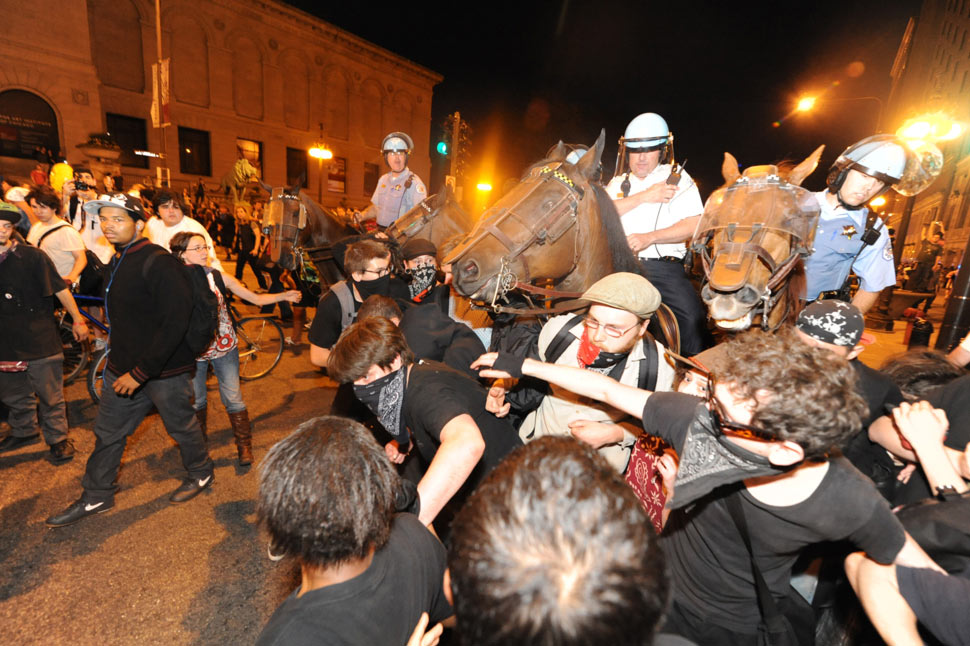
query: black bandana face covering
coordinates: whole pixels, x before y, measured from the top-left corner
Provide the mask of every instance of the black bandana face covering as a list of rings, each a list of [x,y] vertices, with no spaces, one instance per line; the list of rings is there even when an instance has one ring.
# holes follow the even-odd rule
[[[402,416],[403,400],[405,385],[406,368],[402,367],[366,385],[353,385],[355,396],[370,409],[377,416],[387,432],[394,436],[400,446],[407,446],[410,441]]]
[[[408,285],[411,297],[413,298],[425,292],[433,286],[437,277],[437,269],[432,265],[426,265],[413,268],[407,269],[407,273],[413,278]]]
[[[373,295],[387,296],[389,294],[390,276],[389,274],[373,280],[365,281],[358,281],[354,280],[353,282],[359,293],[362,301]]]
[[[781,474],[788,469],[775,466],[765,457],[742,448],[726,438],[715,429],[712,414],[703,403],[699,404],[687,435],[674,486],[674,497],[670,504],[672,508],[682,508],[706,495],[719,486],[738,482],[747,478]]]

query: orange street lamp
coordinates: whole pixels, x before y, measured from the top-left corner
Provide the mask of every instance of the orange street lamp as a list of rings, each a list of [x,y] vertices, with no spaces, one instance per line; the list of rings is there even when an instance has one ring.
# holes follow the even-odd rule
[[[323,142],[322,129],[322,122],[319,125],[319,135],[318,142],[313,145],[308,151],[308,155],[318,160],[318,202],[322,204],[323,165],[324,160],[329,160],[333,158],[333,152],[327,148]]]
[[[942,113],[934,113],[920,116],[907,120],[897,131],[897,135],[906,141],[909,146],[914,149],[918,148],[926,143],[933,143],[955,139],[961,135],[964,131],[963,125]]]
[[[333,158],[333,152],[325,147],[321,144],[319,144],[309,149],[308,151],[310,156],[320,160],[329,160]]]
[[[817,100],[815,96],[807,96],[800,99],[799,100],[796,106],[796,110],[801,112],[805,112],[809,111],[814,108],[815,104]]]
[[[884,196],[879,196],[870,201],[870,206],[877,209],[882,207],[886,205],[887,201]]]
[[[490,183],[484,182],[479,182],[476,187],[478,191],[485,192],[489,192],[493,189]]]

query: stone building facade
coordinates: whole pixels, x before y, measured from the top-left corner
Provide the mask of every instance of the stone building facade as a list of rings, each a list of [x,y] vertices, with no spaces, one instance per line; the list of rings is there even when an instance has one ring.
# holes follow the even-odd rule
[[[29,150],[49,141],[73,164],[86,162],[78,147],[93,132],[110,132],[123,147],[122,172],[128,184],[156,175],[156,165],[168,167],[173,187],[190,186],[201,177],[211,189],[242,155],[255,162],[266,182],[279,187],[306,172],[308,192],[315,196],[321,188],[323,204],[365,205],[384,166],[379,148],[383,135],[396,129],[410,133],[416,145],[409,166],[421,176],[428,177],[432,90],[443,78],[436,73],[292,7],[273,0],[161,0],[162,56],[170,58],[170,126],[160,130],[151,126],[152,65],[157,59],[153,0],[88,0],[84,2],[37,0],[5,12],[6,27],[0,41],[0,173],[24,177],[34,165]],[[320,168],[307,151],[322,140],[335,157]],[[168,153],[164,161],[133,153],[137,150]]]
[[[898,52],[893,71],[894,82],[884,122],[896,128],[910,118],[920,115],[939,112],[961,123],[964,129],[962,137],[938,144],[946,159],[941,176],[914,200],[902,260],[908,260],[913,257],[921,239],[935,222],[941,222],[946,232],[945,250],[941,258],[945,266],[961,263],[970,234],[970,133],[970,0],[923,0],[918,17],[914,18]],[[889,201],[886,210],[890,224],[898,229],[907,206],[907,199],[897,196]]]

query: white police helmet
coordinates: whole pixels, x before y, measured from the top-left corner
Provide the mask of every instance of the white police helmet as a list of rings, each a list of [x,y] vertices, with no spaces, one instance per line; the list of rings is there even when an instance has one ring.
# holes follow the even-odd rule
[[[393,152],[402,152],[409,156],[413,149],[413,141],[406,133],[400,132],[392,132],[385,136],[382,142],[382,154],[387,154]]]
[[[620,142],[627,150],[635,150],[640,151],[656,149],[669,143],[671,136],[667,123],[661,116],[655,113],[650,112],[640,114],[629,123]]]
[[[837,168],[840,172],[846,169],[853,169],[880,180],[888,185],[893,185],[901,179],[906,168],[907,160],[907,150],[901,142],[893,136],[877,135],[862,140],[847,148],[837,159],[833,167]]]

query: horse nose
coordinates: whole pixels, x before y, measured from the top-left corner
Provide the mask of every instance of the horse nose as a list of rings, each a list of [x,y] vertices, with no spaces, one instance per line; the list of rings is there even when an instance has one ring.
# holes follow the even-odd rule
[[[703,302],[709,304],[714,298],[714,294],[709,285],[710,284],[705,283],[702,287],[701,292],[701,297]]]
[[[758,291],[754,287],[747,285],[738,292],[737,299],[739,302],[745,305],[754,305],[760,298]]]
[[[470,260],[462,266],[461,271],[462,277],[471,280],[476,279],[479,273],[479,269],[477,264],[474,260]]]

